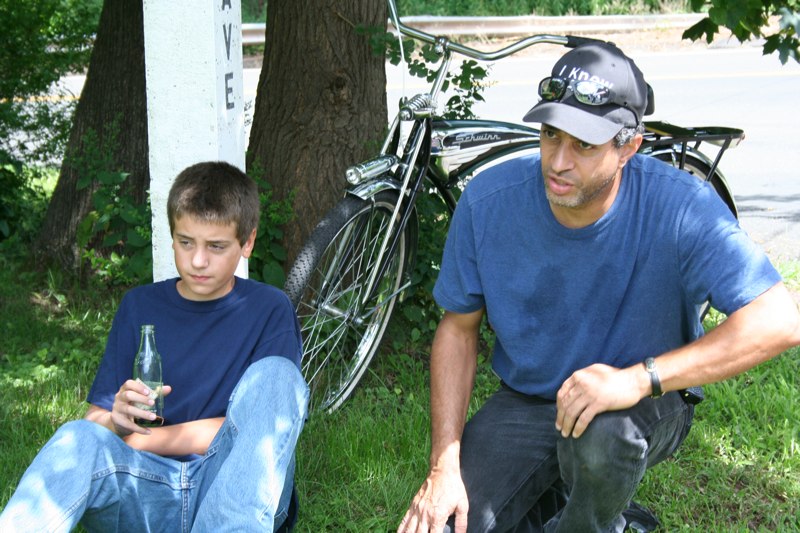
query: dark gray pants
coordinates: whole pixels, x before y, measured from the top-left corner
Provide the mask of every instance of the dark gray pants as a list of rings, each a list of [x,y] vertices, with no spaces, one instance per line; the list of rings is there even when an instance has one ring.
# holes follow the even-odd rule
[[[645,398],[631,409],[598,415],[580,438],[562,438],[555,428],[556,406],[554,402],[518,393],[504,386],[490,398],[466,425],[461,446],[461,469],[469,500],[468,532],[508,531],[521,532],[621,532],[626,524],[621,514],[633,496],[647,468],[669,457],[686,437],[691,426],[693,407],[686,404],[677,393],[669,393],[658,399]]]

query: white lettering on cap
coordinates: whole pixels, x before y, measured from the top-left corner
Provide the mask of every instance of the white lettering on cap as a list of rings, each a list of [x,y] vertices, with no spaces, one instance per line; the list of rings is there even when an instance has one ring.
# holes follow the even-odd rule
[[[587,80],[599,83],[611,89],[614,85],[613,83],[598,76],[595,76],[579,67],[571,67],[571,69],[567,75],[566,78],[579,81]],[[558,77],[564,77],[564,73],[569,67],[564,65],[558,75]]]

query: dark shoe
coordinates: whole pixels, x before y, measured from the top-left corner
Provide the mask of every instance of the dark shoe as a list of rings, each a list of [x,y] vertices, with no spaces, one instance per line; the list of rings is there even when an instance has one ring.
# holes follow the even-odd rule
[[[645,533],[657,530],[661,524],[655,515],[648,509],[632,501],[631,500],[627,509],[622,513],[626,521],[626,525],[624,531],[636,533]]]

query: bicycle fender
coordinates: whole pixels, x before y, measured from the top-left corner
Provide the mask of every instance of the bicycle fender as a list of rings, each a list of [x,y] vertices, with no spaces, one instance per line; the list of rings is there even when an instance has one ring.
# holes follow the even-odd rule
[[[357,197],[366,200],[379,193],[386,190],[395,190],[399,191],[402,187],[401,183],[387,176],[385,176],[363,182],[351,187],[347,188],[346,193]]]

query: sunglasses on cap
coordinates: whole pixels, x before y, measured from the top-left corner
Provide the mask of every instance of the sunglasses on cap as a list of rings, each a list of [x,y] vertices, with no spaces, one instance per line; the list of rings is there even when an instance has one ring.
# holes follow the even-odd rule
[[[610,103],[618,105],[629,110],[635,115],[637,123],[641,120],[637,113],[623,102],[616,100],[613,91],[601,83],[589,80],[574,80],[558,77],[547,77],[540,82],[538,90],[539,96],[545,101],[561,101],[569,90],[579,103],[592,106],[598,106]]]

